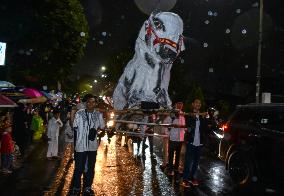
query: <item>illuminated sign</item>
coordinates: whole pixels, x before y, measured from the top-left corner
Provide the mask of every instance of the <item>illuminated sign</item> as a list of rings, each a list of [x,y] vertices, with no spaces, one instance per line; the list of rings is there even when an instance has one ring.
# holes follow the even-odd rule
[[[5,65],[5,57],[6,47],[6,43],[0,42],[0,65]]]

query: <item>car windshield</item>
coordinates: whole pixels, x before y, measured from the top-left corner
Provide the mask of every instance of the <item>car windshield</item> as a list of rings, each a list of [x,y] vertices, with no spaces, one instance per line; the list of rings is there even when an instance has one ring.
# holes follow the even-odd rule
[[[258,123],[262,125],[262,127],[269,129],[280,131],[280,132],[284,133],[284,111],[276,108],[272,110],[265,110],[265,109],[260,111],[258,116],[256,120]]]
[[[231,117],[230,122],[234,124],[246,124],[250,122],[251,123],[261,125],[261,127],[268,129],[279,131],[283,133],[284,133],[284,110],[282,107],[274,108],[265,108],[267,107],[261,108],[257,108],[251,107],[253,108],[247,107],[249,108],[238,108],[235,112]]]
[[[232,123],[242,123],[247,122],[255,116],[255,112],[252,109],[248,108],[239,108],[231,117],[231,119],[229,121]]]

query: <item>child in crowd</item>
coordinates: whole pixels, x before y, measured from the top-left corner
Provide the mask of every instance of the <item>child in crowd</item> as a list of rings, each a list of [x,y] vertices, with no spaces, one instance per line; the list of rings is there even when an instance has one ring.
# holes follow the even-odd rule
[[[43,123],[44,122],[40,115],[39,114],[38,110],[36,108],[33,113],[32,121],[31,124],[31,128],[33,132],[33,141],[40,141],[40,139],[41,139],[44,132],[45,131]]]
[[[8,174],[12,173],[11,168],[12,170],[13,157],[12,155],[14,147],[14,143],[12,139],[11,133],[12,129],[12,125],[8,117],[5,117],[1,126],[1,151],[0,149],[1,155],[1,162],[2,172],[6,174]]]

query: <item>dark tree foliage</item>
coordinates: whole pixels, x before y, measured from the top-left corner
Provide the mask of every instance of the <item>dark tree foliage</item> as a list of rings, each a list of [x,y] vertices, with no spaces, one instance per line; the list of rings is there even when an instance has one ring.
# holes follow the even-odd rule
[[[72,67],[84,54],[85,47],[88,39],[88,24],[84,14],[83,8],[78,0],[46,0],[42,1],[34,0],[24,0],[20,1],[12,0],[1,1],[0,34],[1,40],[7,42],[7,66],[9,66],[9,74],[14,82],[18,84],[31,85],[31,84],[56,86],[57,81],[65,81],[72,71]]]

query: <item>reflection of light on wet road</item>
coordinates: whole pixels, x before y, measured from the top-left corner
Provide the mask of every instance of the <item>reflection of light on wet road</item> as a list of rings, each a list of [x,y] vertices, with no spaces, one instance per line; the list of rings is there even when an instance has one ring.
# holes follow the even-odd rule
[[[145,152],[145,159],[143,160],[144,164],[143,179],[144,187],[143,191],[143,195],[153,195],[152,190],[152,186],[150,186],[152,183],[152,177],[151,168],[156,166],[152,166],[150,158],[150,153],[148,149],[146,149]],[[146,140],[145,145],[150,146],[148,140]]]
[[[125,137],[121,137],[121,142],[117,141],[117,136],[113,136],[110,143],[105,138],[102,140],[98,150],[94,181],[92,187],[94,190],[96,195],[109,195],[113,196],[128,195],[145,195],[149,196],[164,195],[188,195],[189,193],[192,195],[221,195],[228,192],[232,189],[229,177],[225,170],[223,162],[208,160],[207,156],[201,158],[201,163],[199,173],[203,184],[198,189],[189,189],[189,192],[183,192],[187,190],[175,184],[175,180],[166,176],[158,166],[162,163],[161,152],[161,144],[159,145],[160,140],[154,138],[154,143],[155,143],[153,156],[151,156],[150,149],[150,145],[148,137],[143,147],[143,141],[138,141],[134,138],[128,140],[128,148],[122,147],[125,141]],[[74,167],[74,161],[69,162],[69,167],[62,170],[65,175],[60,183],[56,180],[57,184],[61,184],[57,193],[61,195],[67,195],[70,188]],[[133,143],[132,139],[137,142]]]
[[[211,169],[212,171],[213,172],[209,174],[213,177],[213,183],[218,186],[219,184],[220,186],[219,182],[223,180],[221,179],[220,178],[220,168],[216,167],[215,167]]]
[[[116,170],[118,169],[116,161],[116,152],[115,139],[116,141],[115,135],[112,139],[110,144],[108,144],[107,137],[106,135],[105,139],[101,140],[101,142],[98,150],[96,166],[95,167],[95,176],[92,188],[94,189],[96,194],[99,195],[118,195],[118,178],[119,172]]]
[[[212,192],[219,193],[223,192],[224,190],[224,189],[230,180],[229,180],[227,175],[226,172],[224,165],[215,163],[215,164],[210,165],[208,172],[209,181],[208,185],[212,191]]]
[[[143,180],[144,185],[143,183],[144,188],[143,191],[143,195],[151,196],[151,195],[155,196],[156,195],[176,195],[176,194],[173,187],[169,181],[167,176],[160,170],[159,166],[162,162],[162,160],[157,156],[155,156],[155,153],[152,154],[156,157],[152,157],[151,157],[149,140],[147,139],[145,143],[145,144],[149,147],[145,149],[145,158],[144,160],[142,159],[144,163]],[[141,144],[142,146],[142,141]]]
[[[69,167],[68,173],[67,173],[64,181],[63,190],[61,194],[62,195],[67,195],[68,192],[70,188],[73,175],[74,169],[74,162],[72,161],[70,168]]]
[[[49,191],[44,194],[45,195],[54,195],[62,184],[63,182],[65,187],[66,182],[69,182],[66,180],[62,181],[64,177],[64,176],[68,176],[68,174],[70,171],[68,166],[70,158],[70,155],[72,152],[73,151],[71,145],[67,145],[63,155],[62,158],[62,160],[56,174],[54,179],[51,185],[50,186]],[[62,191],[61,195],[66,195],[68,191],[69,187],[64,188],[66,189],[63,188],[63,193]],[[70,182],[72,178],[73,177],[71,175]],[[72,171],[72,175],[73,175],[73,170],[71,170]],[[66,170],[67,169],[69,170]]]

